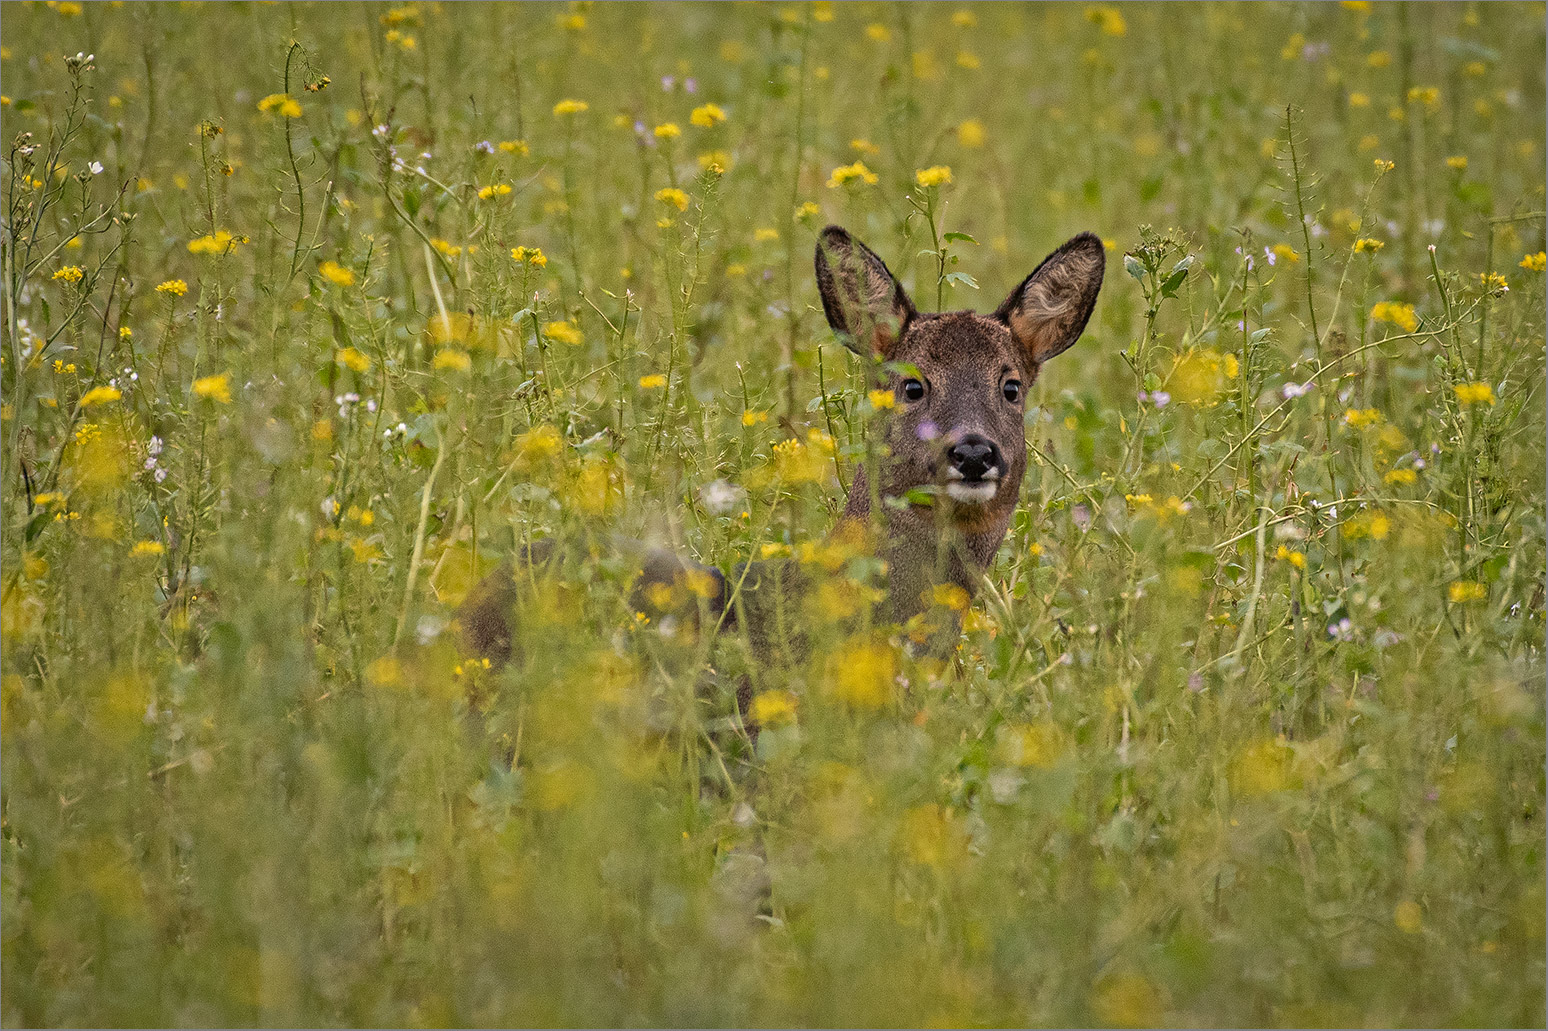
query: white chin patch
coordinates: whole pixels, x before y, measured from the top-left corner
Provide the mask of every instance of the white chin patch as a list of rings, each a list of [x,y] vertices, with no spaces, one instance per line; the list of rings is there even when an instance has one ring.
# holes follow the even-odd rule
[[[953,482],[946,485],[946,494],[959,503],[972,504],[983,504],[993,499],[997,492],[998,482],[977,482],[973,483]]]

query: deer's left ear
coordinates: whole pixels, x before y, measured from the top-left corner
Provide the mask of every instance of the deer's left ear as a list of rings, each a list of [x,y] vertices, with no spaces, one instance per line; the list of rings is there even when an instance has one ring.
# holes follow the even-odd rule
[[[1097,236],[1088,232],[1075,236],[1050,255],[1007,298],[993,314],[1010,328],[1012,335],[1032,362],[1039,365],[1069,348],[1080,336],[1092,313],[1105,271],[1105,247]]]

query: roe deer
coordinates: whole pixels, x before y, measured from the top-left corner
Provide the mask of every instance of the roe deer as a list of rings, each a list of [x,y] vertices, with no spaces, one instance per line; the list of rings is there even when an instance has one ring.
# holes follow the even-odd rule
[[[831,225],[820,234],[815,257],[816,279],[826,316],[834,332],[855,352],[890,363],[889,384],[895,400],[887,419],[877,485],[869,483],[864,468],[857,469],[832,540],[863,541],[874,523],[885,529],[875,553],[886,562],[885,621],[904,623],[928,609],[935,587],[954,584],[970,598],[1008,530],[1026,465],[1024,400],[1043,363],[1069,348],[1080,336],[1093,310],[1105,269],[1105,247],[1093,233],[1078,234],[1046,258],[989,316],[967,311],[920,314],[881,258],[842,229]],[[635,608],[665,616],[662,596],[676,594],[676,615],[693,615],[746,630],[755,653],[769,660],[783,647],[793,659],[802,649],[798,609],[787,604],[810,589],[810,574],[792,559],[743,563],[730,575],[662,550],[645,552],[633,593]],[[488,576],[469,597],[458,617],[467,645],[477,654],[502,662],[509,656],[517,580],[509,563]],[[931,639],[932,650],[949,650],[960,629],[956,611]],[[523,553],[524,563],[544,563],[556,549],[546,542]],[[688,582],[693,590],[654,590]]]

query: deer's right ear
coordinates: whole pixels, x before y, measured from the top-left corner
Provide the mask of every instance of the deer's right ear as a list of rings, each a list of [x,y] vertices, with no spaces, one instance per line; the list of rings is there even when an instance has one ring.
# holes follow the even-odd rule
[[[815,257],[816,279],[828,323],[850,349],[863,356],[873,352],[885,357],[889,356],[914,308],[906,293],[884,263],[875,253],[837,226],[829,226],[819,235]]]

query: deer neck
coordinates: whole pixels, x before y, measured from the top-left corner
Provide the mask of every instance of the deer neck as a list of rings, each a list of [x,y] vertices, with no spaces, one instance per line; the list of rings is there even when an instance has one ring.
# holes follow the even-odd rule
[[[893,619],[901,624],[929,607],[928,594],[936,585],[953,584],[975,596],[980,577],[986,571],[1007,532],[1015,504],[1015,491],[1010,491],[1010,504],[994,506],[970,520],[955,518],[949,508],[906,507],[898,510],[884,504],[879,515],[885,533],[878,550],[887,563],[888,601]],[[871,523],[871,493],[864,469],[856,469],[846,507],[833,534],[850,533]]]

